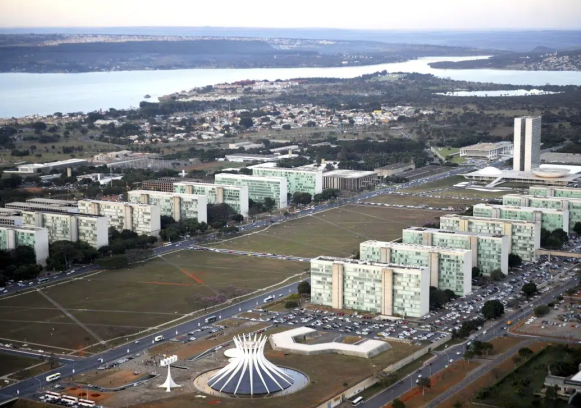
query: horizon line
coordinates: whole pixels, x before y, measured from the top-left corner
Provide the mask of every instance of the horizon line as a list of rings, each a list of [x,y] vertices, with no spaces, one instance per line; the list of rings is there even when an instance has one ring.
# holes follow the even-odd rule
[[[124,26],[115,25],[109,26],[96,25],[94,26],[8,26],[0,27],[0,31],[14,29],[93,29],[98,28],[102,29],[119,28],[161,28],[212,29],[257,29],[280,30],[327,30],[350,31],[381,31],[385,32],[410,31],[422,32],[429,31],[470,31],[474,32],[481,31],[576,31],[581,31],[581,26],[577,27],[531,27],[511,28],[507,27],[475,28],[400,28],[396,29],[382,28],[347,28],[325,27],[279,27],[257,26],[250,27],[238,26],[180,26],[158,25],[146,25]]]

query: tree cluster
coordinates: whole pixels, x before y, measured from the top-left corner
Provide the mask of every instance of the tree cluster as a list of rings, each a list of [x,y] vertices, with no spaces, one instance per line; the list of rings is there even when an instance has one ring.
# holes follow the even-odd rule
[[[340,193],[340,189],[334,189],[330,188],[332,189],[325,189],[319,194],[315,194],[313,198],[313,202],[317,203],[339,197]]]
[[[430,301],[429,299],[430,310],[440,309],[447,303],[457,297],[457,296],[451,289],[441,290],[430,285]]]
[[[36,256],[33,248],[26,246],[20,246],[12,250],[0,250],[0,286],[4,286],[8,280],[15,280],[13,281],[26,280],[36,278],[42,270],[41,266],[36,264]]]
[[[200,222],[195,218],[184,219],[177,222],[171,216],[161,216],[162,220],[160,233],[160,237],[163,241],[170,242],[178,241],[183,235],[189,235],[191,236],[205,234],[209,226],[204,222]],[[218,228],[223,228],[224,223],[220,222]],[[215,225],[218,225],[217,221]]]
[[[550,232],[543,227],[541,230],[541,246],[547,249],[558,250],[562,249],[563,245],[568,242],[568,236],[566,232],[562,229],[556,229]]]
[[[504,314],[504,305],[498,300],[490,300],[485,302],[481,310],[482,313],[486,319],[496,319]]]
[[[88,243],[81,241],[74,242],[63,240],[59,241],[55,241],[49,245],[49,258],[47,258],[47,264],[46,268],[49,270],[62,270],[70,268],[74,264],[90,264],[102,254],[99,251],[92,247]]]

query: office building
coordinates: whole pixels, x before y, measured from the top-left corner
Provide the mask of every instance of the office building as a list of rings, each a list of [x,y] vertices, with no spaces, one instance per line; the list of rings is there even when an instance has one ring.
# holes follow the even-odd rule
[[[473,145],[460,148],[460,157],[468,157],[486,159],[491,161],[504,157],[508,157],[513,155],[513,144],[510,142],[500,142],[496,143],[480,143]]]
[[[384,166],[374,169],[374,172],[380,177],[389,177],[393,176],[398,175],[407,171],[415,170],[416,167],[414,161],[407,163],[397,163]]]
[[[472,254],[471,249],[459,249],[389,242],[371,240],[360,243],[360,260],[413,266],[427,267],[430,274],[430,285],[442,290],[450,289],[459,296],[463,296],[471,292]]]
[[[581,175],[576,173],[571,173],[568,169],[564,168],[546,167],[550,165],[542,165],[538,168],[528,171],[502,170],[495,167],[487,167],[468,173],[462,175],[467,179],[479,182],[488,182],[487,187],[492,187],[503,182],[538,185],[561,186],[565,187],[570,183],[575,182]]]
[[[567,233],[569,230],[569,210],[541,208],[537,208],[513,206],[482,204],[477,204],[473,206],[473,216],[478,217],[495,218],[511,220],[534,221],[541,221],[541,227],[551,232],[557,229],[562,229]]]
[[[76,200],[64,200],[44,198],[33,198],[31,199],[27,199],[25,203],[30,203],[50,206],[54,207],[67,208],[73,208],[78,211],[78,204]]]
[[[274,167],[260,167],[252,166],[253,176],[270,177],[284,177],[287,181],[287,187],[288,193],[292,195],[296,192],[307,193],[311,194],[312,198],[316,194],[322,193],[323,187],[323,172],[316,170],[308,170]]]
[[[530,186],[529,189],[529,195],[544,197],[574,198],[581,198],[581,188],[565,187],[560,187],[534,186]]]
[[[534,169],[539,168],[540,164],[541,129],[541,117],[527,117],[514,118],[514,146],[513,171],[519,171],[530,172]]]
[[[49,253],[49,248],[48,231],[44,228],[26,227],[0,226],[0,250],[11,250],[21,246],[27,246],[34,249],[36,258],[36,263],[45,266]]]
[[[62,206],[57,204],[51,203],[22,202],[13,202],[5,204],[5,208],[10,209],[20,210],[27,211],[47,211],[67,213],[78,213],[78,209],[77,206],[72,207],[68,206]]]
[[[22,225],[21,211],[16,209],[0,208],[0,225],[11,226],[18,226]]]
[[[47,163],[35,163],[18,165],[16,170],[5,170],[4,173],[13,174],[17,174],[25,176],[30,175],[37,173],[48,173],[52,170],[62,170],[70,168],[75,168],[83,166],[88,166],[89,162],[84,159],[67,159],[69,160],[58,161]]]
[[[143,190],[133,190],[128,192],[128,202],[136,204],[149,204],[159,207],[161,216],[170,216],[176,221],[195,218],[199,222],[203,222],[207,223],[207,200],[206,196],[200,195],[172,193]]]
[[[215,184],[236,186],[240,187],[245,185],[248,189],[248,197],[256,202],[264,202],[265,198],[272,198],[276,203],[276,209],[287,208],[287,199],[288,191],[286,178],[282,177],[263,177],[239,174],[223,173],[215,175]]]
[[[430,275],[427,267],[417,266],[406,266],[349,259],[320,256],[311,260],[311,303],[328,306],[337,309],[350,309],[381,314],[388,316],[412,317],[419,318],[429,313],[429,297]]]
[[[106,217],[91,215],[42,211],[22,211],[22,222],[24,226],[30,227],[45,228],[48,232],[48,241],[51,243],[57,241],[65,240],[73,242],[80,241],[84,241],[96,249],[109,244],[108,237],[108,225]]]
[[[538,196],[530,195],[506,194],[508,195],[503,196],[503,204],[509,206],[518,206],[547,209],[555,209],[568,211],[569,215],[569,231],[573,230],[574,226],[577,222],[581,222],[581,198],[555,197]]]
[[[379,180],[377,173],[373,171],[343,170],[334,170],[323,173],[323,189],[336,189],[350,191],[359,191],[368,188],[372,188],[376,186]]]
[[[205,181],[198,179],[191,178],[171,177],[163,177],[153,180],[146,180],[142,182],[141,190],[146,190],[167,192],[174,192],[174,183],[179,182],[185,182],[202,183]]]
[[[485,218],[452,214],[440,217],[440,229],[452,231],[471,232],[508,236],[509,244],[509,253],[520,256],[523,261],[532,261],[536,259],[535,250],[540,248],[541,221],[526,221],[506,220],[495,218]]]
[[[85,214],[99,215],[107,218],[109,228],[113,227],[118,231],[129,230],[141,235],[158,235],[160,230],[160,210],[158,206],[146,204],[136,204],[124,202],[118,202],[95,200],[80,200],[78,203],[80,213]]]
[[[500,269],[504,274],[508,274],[509,238],[505,235],[497,235],[471,232],[449,231],[419,227],[410,227],[403,230],[402,235],[402,244],[408,244],[472,250],[472,265],[478,267],[483,274],[487,275],[494,270]]]
[[[232,186],[206,183],[192,182],[176,182],[174,185],[174,193],[201,195],[206,196],[207,200],[207,204],[220,204],[224,203],[229,205],[238,213],[246,217],[248,216],[249,196],[247,186]]]

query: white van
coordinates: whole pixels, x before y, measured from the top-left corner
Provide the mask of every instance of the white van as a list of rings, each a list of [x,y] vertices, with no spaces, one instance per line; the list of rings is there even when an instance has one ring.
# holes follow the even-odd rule
[[[155,342],[159,342],[163,340],[164,340],[164,336],[162,335],[158,335],[160,336],[156,336],[154,339]]]

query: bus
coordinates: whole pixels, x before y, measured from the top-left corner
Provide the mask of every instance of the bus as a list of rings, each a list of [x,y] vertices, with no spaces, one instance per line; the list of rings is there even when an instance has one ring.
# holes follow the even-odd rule
[[[49,281],[49,278],[47,277],[42,277],[44,278],[39,278],[37,281],[39,284],[44,283]]]
[[[264,299],[264,303],[270,302],[274,300],[274,296],[271,295],[269,296]]]
[[[211,323],[216,321],[217,320],[217,316],[211,316],[205,319],[205,323]]]
[[[164,336],[162,335],[158,335],[160,336],[156,336],[154,339],[155,342],[159,342],[163,340],[164,338]]]
[[[59,379],[61,375],[60,373],[53,373],[55,374],[48,375],[46,378],[46,382],[51,382]]]
[[[363,397],[359,397],[355,398],[352,402],[352,406],[356,406],[360,405],[363,401]]]
[[[85,407],[93,407],[95,406],[95,402],[91,400],[81,399],[79,399],[78,404],[79,405]]]
[[[66,404],[69,405],[76,405],[78,402],[78,398],[73,396],[65,395],[64,394],[61,398],[61,401]]]
[[[61,395],[58,393],[50,391],[46,391],[45,394],[45,398],[50,401],[56,400],[60,400],[61,399]]]

